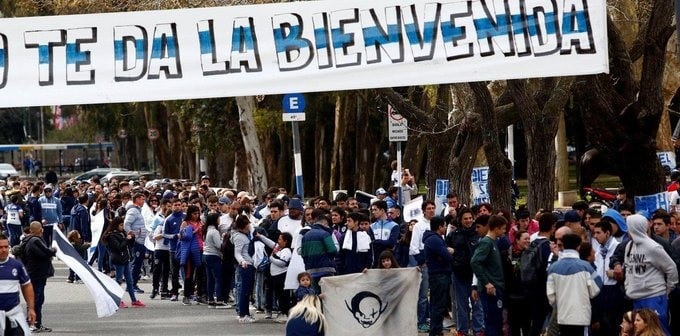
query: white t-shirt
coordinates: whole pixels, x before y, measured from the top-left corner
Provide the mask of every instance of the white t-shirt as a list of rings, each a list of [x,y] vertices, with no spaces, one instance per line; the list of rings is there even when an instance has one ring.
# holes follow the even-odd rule
[[[154,240],[154,245],[155,243],[154,249],[157,250],[169,250],[169,240],[167,239],[162,238],[158,240]],[[153,237],[157,236],[155,235],[163,234],[164,230],[164,223],[162,224],[157,226],[155,230],[154,229]]]
[[[420,254],[420,251],[424,249],[424,245],[422,240],[424,232],[429,231],[430,229],[430,220],[421,217],[415,225],[412,232],[412,236],[409,249],[409,255],[415,255]]]
[[[280,232],[286,232],[290,233],[293,237],[294,238],[297,233],[302,226],[302,220],[296,220],[292,219],[288,216],[284,216],[279,219],[278,224],[278,228]]]
[[[221,236],[225,233],[229,232],[233,223],[233,218],[227,213],[220,215],[219,221],[219,225],[218,225]]]

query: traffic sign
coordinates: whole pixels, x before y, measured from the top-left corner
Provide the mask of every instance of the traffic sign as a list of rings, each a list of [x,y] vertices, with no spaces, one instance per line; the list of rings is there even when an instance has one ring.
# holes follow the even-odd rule
[[[407,141],[408,137],[408,129],[407,122],[406,118],[402,117],[399,113],[393,110],[391,106],[388,105],[388,136],[390,142],[394,142]]]
[[[122,128],[119,128],[117,132],[117,136],[121,139],[125,139],[127,137],[127,133],[126,129]]]
[[[283,115],[283,121],[305,121],[305,112],[306,102],[303,95],[299,93],[293,93],[284,95],[282,102],[284,112]]]
[[[148,139],[153,141],[157,140],[160,136],[159,130],[155,128],[149,128],[147,133]]]

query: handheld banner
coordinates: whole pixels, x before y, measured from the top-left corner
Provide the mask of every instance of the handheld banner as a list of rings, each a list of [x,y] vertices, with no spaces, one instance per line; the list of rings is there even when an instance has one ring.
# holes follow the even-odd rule
[[[446,0],[435,2],[416,0],[333,0],[223,7],[0,19],[0,107],[63,105],[202,98],[324,91],[522,78],[593,74],[609,72],[605,0],[537,0],[525,1],[503,0]]]

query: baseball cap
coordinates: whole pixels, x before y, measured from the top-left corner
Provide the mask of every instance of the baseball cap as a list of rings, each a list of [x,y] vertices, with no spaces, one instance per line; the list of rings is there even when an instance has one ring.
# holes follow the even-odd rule
[[[567,222],[580,222],[580,216],[579,216],[577,211],[575,210],[569,210],[571,211],[567,211],[564,216],[564,221]]]
[[[375,193],[375,195],[380,195],[387,194],[386,190],[383,188],[378,188]]]
[[[52,184],[47,184],[44,188],[44,190],[49,190],[47,189],[52,190],[54,189]]]
[[[218,200],[218,202],[220,205],[229,204],[231,203],[231,200],[227,197],[220,197]]]
[[[296,209],[302,211],[305,209],[301,200],[297,198],[292,198],[290,200],[288,208],[291,209]]]
[[[201,180],[206,180],[204,179],[210,180],[210,177],[207,175],[203,175],[201,178]]]

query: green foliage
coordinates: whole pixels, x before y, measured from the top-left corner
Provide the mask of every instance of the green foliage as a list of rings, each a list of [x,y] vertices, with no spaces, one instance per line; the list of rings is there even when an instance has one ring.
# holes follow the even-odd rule
[[[27,108],[9,108],[7,109],[0,109],[0,131],[0,143],[11,144],[16,144],[23,143],[25,139],[23,127],[24,125],[24,119]]]

